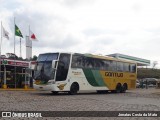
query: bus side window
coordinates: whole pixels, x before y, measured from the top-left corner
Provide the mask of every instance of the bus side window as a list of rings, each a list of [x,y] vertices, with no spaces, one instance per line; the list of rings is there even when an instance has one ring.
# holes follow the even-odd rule
[[[109,65],[110,65],[109,61],[105,60],[103,61],[104,63],[104,70],[109,70]]]
[[[98,59],[93,60],[95,61],[95,69],[100,69],[101,65],[101,61]]]
[[[117,62],[117,71],[118,71],[122,72],[123,70],[123,63],[121,62]]]
[[[89,57],[86,57],[85,69],[86,68],[94,68],[94,59]]]
[[[130,68],[129,70],[129,63],[123,63],[124,67],[124,72],[129,72]]]
[[[117,71],[117,62],[115,61],[110,61],[110,65],[111,71]]]
[[[73,55],[72,60],[72,62],[71,67],[74,68],[79,68],[81,65],[81,59],[80,61],[79,56],[75,55]]]
[[[136,65],[134,64],[130,64],[130,72],[135,73],[136,71]]]

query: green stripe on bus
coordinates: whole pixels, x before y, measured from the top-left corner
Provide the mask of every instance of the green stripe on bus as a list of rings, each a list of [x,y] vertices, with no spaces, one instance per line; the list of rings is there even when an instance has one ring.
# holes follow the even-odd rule
[[[99,86],[106,86],[101,75],[99,70],[92,70],[92,74],[93,73],[95,79]]]
[[[95,79],[95,78],[91,70],[89,69],[83,69],[83,71],[87,80],[88,81],[90,85],[95,86],[99,86]]]

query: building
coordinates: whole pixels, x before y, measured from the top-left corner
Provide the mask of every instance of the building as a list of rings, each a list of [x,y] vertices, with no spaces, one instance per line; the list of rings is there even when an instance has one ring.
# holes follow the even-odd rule
[[[137,63],[137,66],[149,66],[150,64],[150,60],[145,59],[132,56],[122,54],[116,53],[114,54],[110,54],[106,56],[109,56],[114,57],[118,59],[129,60],[129,61],[133,61]]]
[[[0,88],[24,88],[30,86],[30,78],[32,77],[33,73],[33,69],[32,69],[35,63],[36,62],[24,61],[11,59],[5,58],[1,58],[0,61]]]

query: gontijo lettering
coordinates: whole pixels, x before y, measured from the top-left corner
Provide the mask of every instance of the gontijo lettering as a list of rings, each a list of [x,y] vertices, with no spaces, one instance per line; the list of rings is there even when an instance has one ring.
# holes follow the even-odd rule
[[[123,77],[123,73],[113,72],[105,72],[105,76],[112,77]]]

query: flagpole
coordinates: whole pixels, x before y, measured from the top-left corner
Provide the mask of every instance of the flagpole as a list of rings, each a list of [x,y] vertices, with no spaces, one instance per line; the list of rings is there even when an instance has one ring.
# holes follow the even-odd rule
[[[14,18],[14,55],[15,53],[15,16]]]
[[[2,83],[1,70],[1,62],[2,64],[1,59],[1,53],[2,41],[2,20],[1,22],[1,36],[0,49],[0,74],[1,86],[2,88]]]
[[[20,39],[20,57],[22,57],[21,50],[21,36]]]
[[[29,39],[27,40],[30,40],[30,24],[29,26],[29,30],[28,28],[29,32],[28,30],[29,34],[27,35],[29,35]]]
[[[16,60],[15,47],[15,32],[16,34],[15,27],[15,16],[14,18],[14,65],[15,63],[14,70],[14,74],[15,76],[14,77],[15,81],[14,79],[15,83],[15,89],[16,87],[16,63],[15,58]]]
[[[29,37],[28,41],[29,39],[28,43],[29,42],[30,54],[31,57],[30,60],[32,59],[32,45],[31,36],[30,32],[31,34],[30,28],[30,24],[29,26]]]
[[[2,33],[3,35],[2,30],[2,20],[1,23],[1,37],[0,50],[0,60],[1,58],[1,52],[2,40]]]
[[[28,36],[29,34],[27,41],[27,42],[30,48],[30,43],[29,45],[30,41],[30,24],[29,26],[29,31],[27,32],[29,32]],[[29,56],[28,59],[29,60],[30,60]],[[28,55],[29,55],[29,54],[28,53]]]

